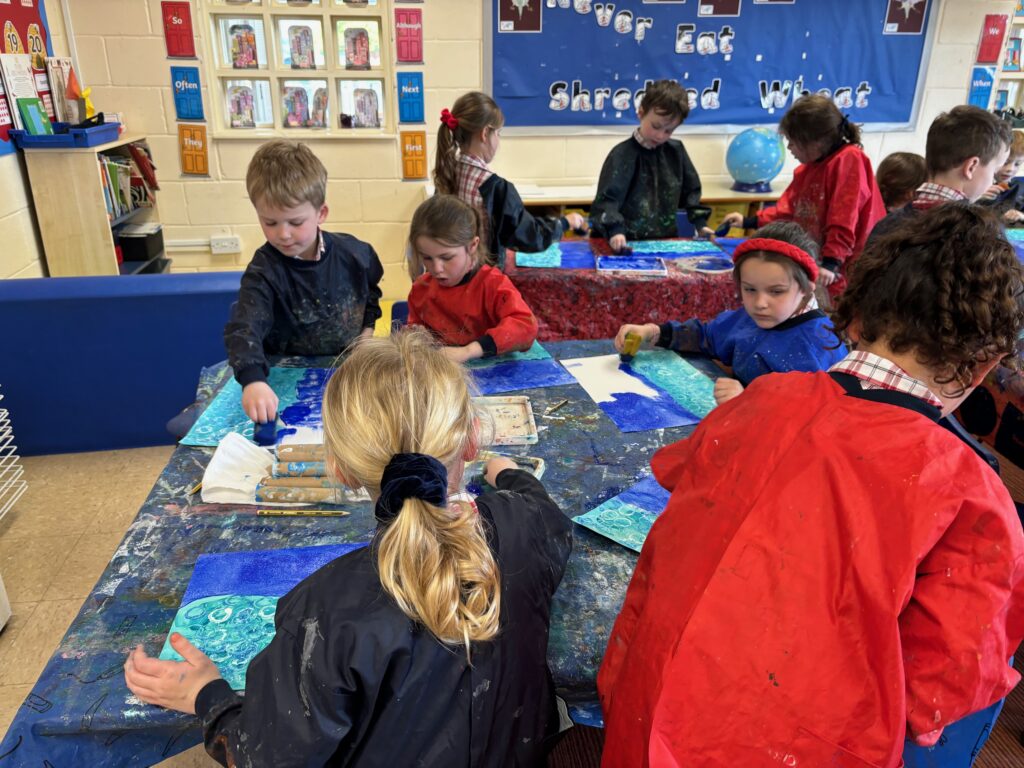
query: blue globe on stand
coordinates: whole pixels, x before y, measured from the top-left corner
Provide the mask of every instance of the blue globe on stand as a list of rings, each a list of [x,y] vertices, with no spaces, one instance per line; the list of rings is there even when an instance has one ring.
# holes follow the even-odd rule
[[[733,138],[726,152],[726,167],[734,181],[732,190],[751,193],[763,193],[771,191],[769,182],[777,176],[783,167],[785,156],[785,151],[781,136],[773,129],[758,127],[744,130]]]

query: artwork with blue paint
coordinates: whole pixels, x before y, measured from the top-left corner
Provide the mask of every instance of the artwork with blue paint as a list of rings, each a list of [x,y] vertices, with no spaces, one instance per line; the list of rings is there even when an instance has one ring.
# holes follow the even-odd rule
[[[716,238],[715,244],[726,254],[731,258],[732,254],[738,246],[748,238],[732,238],[722,237],[720,238]]]
[[[648,477],[616,496],[583,514],[572,518],[575,522],[608,538],[639,553],[656,517],[664,510],[671,494],[659,485],[653,477]]]
[[[321,368],[271,368],[267,382],[279,398],[277,443],[323,443],[321,406],[323,390],[333,370]],[[184,446],[217,446],[226,433],[235,432],[253,440],[253,423],[242,410],[241,403],[242,390],[236,380],[232,379],[226,382],[181,442]]]
[[[595,265],[595,258],[588,240],[567,240],[554,243],[544,251],[537,253],[516,253],[515,259],[517,268],[551,268],[574,269],[593,269]]]
[[[705,254],[720,254],[721,250],[713,241],[707,240],[643,240],[629,242],[634,256],[652,255],[667,258],[674,258]]]
[[[199,556],[191,579],[160,654],[159,659],[182,661],[170,645],[169,639],[171,632],[178,632],[209,656],[234,690],[244,690],[246,670],[252,658],[268,644],[275,634],[274,619],[278,600],[306,577],[333,560],[366,545],[362,543],[343,543],[330,545],[273,550],[210,554]]]
[[[552,357],[543,346],[538,342],[534,341],[528,350],[522,351],[515,351],[493,356],[488,358],[481,358],[468,361],[464,364],[469,368],[473,369],[489,367],[512,361],[541,360],[548,360]]]
[[[599,256],[597,262],[598,272],[610,272],[658,277],[667,277],[667,270],[665,262],[661,257],[630,256]]]
[[[549,360],[538,360],[513,361],[473,370],[473,379],[480,395],[489,395],[535,388],[575,384],[575,379],[557,361]]]
[[[1024,227],[1007,227],[1005,231],[1007,239],[1012,242],[1019,241],[1024,241]]]
[[[623,433],[696,424],[714,407],[713,382],[675,353],[665,349],[641,350],[630,364],[623,364],[617,354],[569,360],[563,360],[562,364]]]

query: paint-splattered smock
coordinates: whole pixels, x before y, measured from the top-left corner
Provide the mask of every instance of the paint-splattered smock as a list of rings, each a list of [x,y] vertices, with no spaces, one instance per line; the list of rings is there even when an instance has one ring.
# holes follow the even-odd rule
[[[698,352],[711,356],[732,368],[734,375],[744,386],[765,373],[799,371],[809,372],[826,370],[845,356],[847,352],[830,329],[832,323],[819,309],[810,310],[769,329],[761,329],[743,308],[723,312],[707,323],[694,319],[684,322],[670,321],[662,325],[657,345],[682,352]]]
[[[432,331],[445,345],[462,346],[478,340],[487,357],[512,351],[528,349],[536,338],[538,327],[537,320],[510,279],[497,268],[485,265],[467,274],[457,286],[441,286],[430,274],[421,275],[412,286],[408,299],[409,311],[408,324],[424,326]]]
[[[498,492],[481,495],[476,501],[501,573],[500,633],[493,641],[473,644],[471,667],[462,648],[445,646],[407,618],[381,587],[371,546],[341,557],[304,580],[278,603],[275,635],[269,646],[251,661],[243,700],[221,680],[206,685],[196,699],[197,714],[202,718],[207,751],[222,764],[272,768],[355,765],[359,768],[543,766],[547,739],[559,730],[553,687],[546,661],[551,599],[561,579],[571,548],[571,523],[532,475],[520,470],[504,470],[497,478]]]
[[[241,386],[257,381],[265,381],[269,371],[266,355],[337,355],[366,328],[372,328],[381,315],[379,282],[383,274],[383,268],[372,246],[347,234],[322,232],[325,250],[317,262],[286,256],[268,243],[258,249],[243,275],[238,301],[233,306],[224,333],[229,362]]]
[[[896,768],[901,762],[905,735],[933,744],[945,726],[993,703],[1013,688],[1020,676],[1006,663],[1024,634],[1024,537],[1013,503],[998,476],[966,445],[935,423],[940,409],[901,391],[863,390],[853,376],[820,372],[779,374],[759,378],[744,393],[711,411],[690,438],[660,450],[652,460],[653,475],[673,495],[647,537],[597,678],[606,722],[603,767],[685,766],[762,768],[835,766]]]
[[[845,144],[816,162],[800,164],[795,171],[792,181],[775,206],[766,207],[743,225],[761,227],[775,220],[793,221],[801,226],[820,246],[822,267],[836,273],[837,279],[827,288],[831,296],[838,296],[846,287],[846,278],[855,259],[861,252],[875,224],[887,215],[873,171],[870,160],[859,146]]]
[[[686,209],[689,221],[698,231],[706,224],[707,210],[700,208],[701,181],[681,141],[671,139],[652,149],[645,148],[632,137],[615,146],[608,155],[601,170],[595,199],[590,210],[591,236],[608,239],[623,233],[628,240],[672,238],[678,235],[676,216],[677,210]]]

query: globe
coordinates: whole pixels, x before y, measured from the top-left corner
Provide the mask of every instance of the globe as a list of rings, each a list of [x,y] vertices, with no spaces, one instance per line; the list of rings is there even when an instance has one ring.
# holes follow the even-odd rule
[[[762,193],[770,191],[770,181],[776,177],[783,167],[785,156],[783,143],[780,135],[773,129],[758,127],[744,130],[733,138],[727,150],[726,157],[727,170],[734,180],[732,189],[737,191]]]

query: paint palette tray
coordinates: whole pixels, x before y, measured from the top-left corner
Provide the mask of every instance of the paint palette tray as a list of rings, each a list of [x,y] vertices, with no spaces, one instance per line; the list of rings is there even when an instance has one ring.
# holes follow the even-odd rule
[[[496,458],[504,458],[513,461],[519,469],[525,470],[538,479],[542,479],[546,466],[545,461],[538,457],[504,455],[490,451],[481,450],[473,461],[466,462],[464,478],[466,490],[475,495],[495,490],[484,480],[484,471],[486,463],[490,460]]]
[[[626,256],[600,256],[597,261],[597,272],[602,273],[610,273],[635,276],[667,277],[667,267],[664,259],[660,257],[655,258]]]
[[[478,397],[473,399],[475,403],[486,410],[494,425],[493,445],[529,445],[538,443],[538,432],[529,396],[500,396],[498,397]]]

